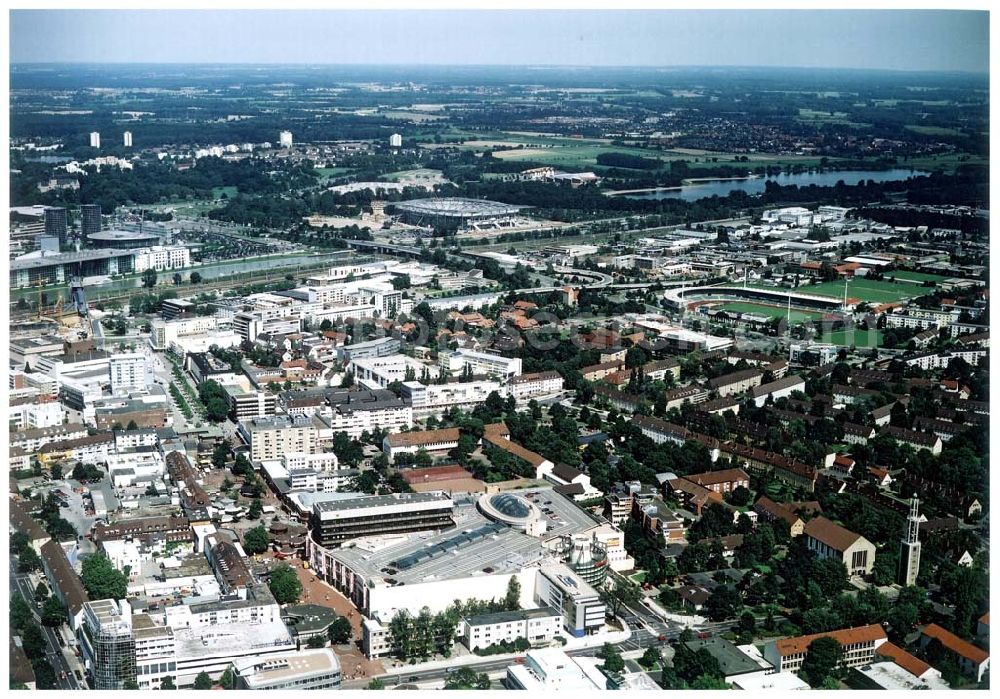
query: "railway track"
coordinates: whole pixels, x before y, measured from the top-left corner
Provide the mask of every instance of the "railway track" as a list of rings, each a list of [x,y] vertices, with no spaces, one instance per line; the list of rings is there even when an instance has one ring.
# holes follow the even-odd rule
[[[257,283],[275,281],[284,278],[285,274],[292,273],[297,277],[304,273],[330,268],[330,261],[318,264],[285,269],[279,268],[252,273],[246,273],[234,278],[221,279],[217,281],[205,281],[196,285],[186,284],[181,286],[163,285],[153,288],[156,290],[175,289],[187,296],[214,291],[220,292]],[[109,290],[102,292],[97,287],[90,287],[87,301],[89,308],[94,308],[97,303],[106,303],[116,301],[125,301],[139,293],[147,293],[153,290],[138,287]],[[38,319],[39,311],[35,309],[28,311],[17,311],[15,300],[10,303],[12,320],[16,322],[24,322]],[[57,311],[57,304],[48,304],[42,308],[42,316],[53,316]]]

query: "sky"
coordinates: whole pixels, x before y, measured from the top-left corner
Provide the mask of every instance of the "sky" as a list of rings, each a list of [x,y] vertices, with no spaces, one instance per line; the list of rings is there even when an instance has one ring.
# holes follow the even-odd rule
[[[403,11],[139,10],[15,10],[10,13],[10,62],[407,64],[444,65],[716,66],[759,66],[989,72],[989,26],[988,12],[913,10],[857,11],[801,10],[656,10],[484,11],[438,10]]]

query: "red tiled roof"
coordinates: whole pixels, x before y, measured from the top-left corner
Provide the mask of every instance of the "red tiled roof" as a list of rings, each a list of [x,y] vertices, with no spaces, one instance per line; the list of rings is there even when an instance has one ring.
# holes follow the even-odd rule
[[[977,665],[981,664],[989,658],[989,653],[960,638],[951,632],[936,624],[932,623],[923,628],[922,632],[924,636],[938,640],[945,648]]]
[[[884,657],[890,659],[898,665],[918,678],[931,669],[930,665],[890,642],[887,642],[880,645],[876,651],[876,654]]]
[[[445,429],[420,431],[392,434],[387,436],[386,440],[391,447],[425,446],[434,444],[456,442],[460,439],[460,428],[447,428]]]
[[[874,642],[887,639],[886,633],[880,625],[872,624],[866,626],[851,628],[784,639],[776,641],[776,645],[779,655],[783,657],[807,652],[812,641],[823,637],[830,637],[836,640],[842,646],[861,643]]]
[[[779,518],[787,522],[790,526],[795,524],[801,518],[785,505],[781,503],[778,503],[765,496],[761,496],[754,506],[755,511],[762,512],[775,518]]]
[[[827,545],[837,551],[844,551],[863,537],[841,526],[822,516],[818,516],[805,524],[804,533],[808,536]]]
[[[732,468],[723,470],[706,472],[684,476],[688,480],[703,486],[707,486],[721,483],[739,481],[749,481],[749,476],[740,468]]]

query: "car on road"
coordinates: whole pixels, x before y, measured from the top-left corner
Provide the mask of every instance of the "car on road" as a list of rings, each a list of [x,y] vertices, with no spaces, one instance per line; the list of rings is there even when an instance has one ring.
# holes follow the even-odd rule
[[[415,676],[410,676],[407,681],[410,682],[417,682],[419,679],[419,677],[414,675]]]
[[[711,632],[705,631],[699,633],[697,637],[700,639],[706,639],[711,637],[712,636]]]
[[[79,670],[77,669],[78,670],[74,670],[74,674],[78,681],[82,682],[83,681],[83,677]]]
[[[658,636],[658,641],[663,642],[667,640],[667,636],[662,634]]]

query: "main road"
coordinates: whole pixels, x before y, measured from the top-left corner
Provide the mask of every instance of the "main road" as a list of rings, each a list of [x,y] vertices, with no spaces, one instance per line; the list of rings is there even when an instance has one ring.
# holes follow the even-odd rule
[[[29,575],[17,572],[17,560],[12,556],[9,563],[10,589],[12,593],[17,592],[27,601],[32,610],[32,614],[35,621],[41,629],[47,641],[46,658],[55,670],[57,689],[86,689],[85,685],[77,681],[73,671],[73,667],[67,658],[59,636],[58,630],[42,624],[40,616],[34,602],[34,589]]]

